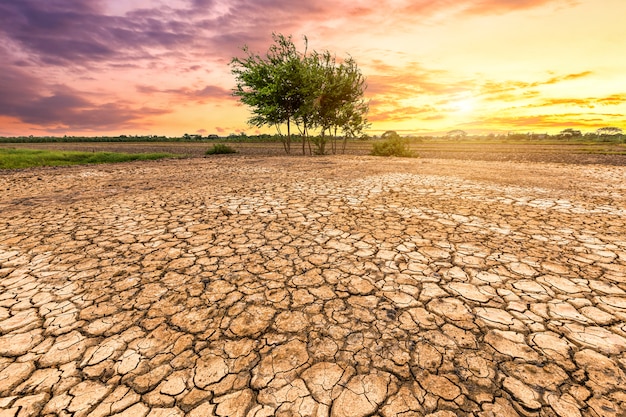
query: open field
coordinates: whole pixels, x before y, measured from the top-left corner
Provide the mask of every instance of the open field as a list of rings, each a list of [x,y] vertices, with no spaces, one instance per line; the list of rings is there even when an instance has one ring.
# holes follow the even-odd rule
[[[448,142],[437,142],[413,143],[410,148],[422,158],[478,160],[489,161],[548,162],[584,164],[626,165],[626,144],[592,143],[501,143],[495,142],[485,143],[465,142],[458,143]],[[73,142],[65,143],[46,143],[0,144],[0,148],[20,148],[58,150],[71,150],[93,152],[101,151],[134,153],[141,152],[160,152],[201,157],[205,151],[220,141],[205,141],[203,142],[120,142],[98,143]],[[241,154],[252,156],[284,156],[283,144],[275,142],[242,143],[227,143]],[[372,141],[358,141],[349,143],[345,154],[354,155],[368,155],[372,148]],[[294,143],[291,150],[294,155],[301,155],[301,143]]]
[[[419,151],[421,159],[388,159],[354,155],[314,158],[269,156],[276,151],[234,144],[240,155],[0,172],[0,415],[149,416],[452,416],[624,417],[626,410],[626,174],[623,156],[513,148]],[[184,147],[202,153],[209,145]],[[464,151],[464,160],[446,157]]]

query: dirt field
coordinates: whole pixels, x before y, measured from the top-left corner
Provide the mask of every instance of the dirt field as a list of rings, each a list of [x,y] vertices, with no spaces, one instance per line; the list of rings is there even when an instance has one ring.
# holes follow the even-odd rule
[[[594,164],[626,166],[626,144],[595,143],[591,144],[564,143],[560,144],[541,143],[517,144],[510,143],[436,142],[412,143],[411,149],[423,159],[454,159],[484,161],[545,162],[572,164]],[[188,155],[201,158],[205,151],[216,143],[211,141],[202,142],[163,142],[149,143],[143,142],[131,143],[41,143],[7,144],[0,143],[0,147],[15,147],[41,149],[93,151],[136,152],[165,152],[180,155]],[[242,155],[247,156],[285,156],[282,143],[269,143],[228,143]],[[345,154],[363,156],[368,155],[372,148],[372,141],[348,142]],[[291,153],[295,156],[302,154],[300,143],[293,143]]]
[[[0,172],[0,415],[147,416],[469,416],[622,417],[626,415],[626,173],[624,157],[607,155],[605,160],[570,159],[567,153],[534,152],[485,152],[481,158],[451,158],[387,159],[356,155],[327,157],[270,157],[252,152],[231,156],[109,165],[35,169]]]

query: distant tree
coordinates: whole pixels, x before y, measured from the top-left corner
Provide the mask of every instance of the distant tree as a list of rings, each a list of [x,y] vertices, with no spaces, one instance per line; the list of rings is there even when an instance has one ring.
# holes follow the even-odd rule
[[[582,136],[582,132],[579,130],[575,130],[571,128],[570,128],[562,130],[559,134],[559,136],[564,137],[580,137]]]
[[[400,138],[400,135],[395,131],[391,131],[391,130],[383,133],[381,136],[382,139],[396,139]]]
[[[618,135],[622,133],[622,129],[617,127],[605,127],[597,129],[596,133],[599,135]]]
[[[452,130],[447,133],[446,136],[452,138],[463,138],[467,136],[467,132],[463,131],[465,130],[456,129],[454,130]]]

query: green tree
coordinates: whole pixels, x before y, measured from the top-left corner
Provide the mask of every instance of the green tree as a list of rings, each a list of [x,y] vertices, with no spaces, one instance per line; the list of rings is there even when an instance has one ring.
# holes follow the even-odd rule
[[[232,71],[236,79],[234,95],[240,97],[241,102],[251,107],[253,116],[248,120],[250,124],[259,127],[266,125],[274,126],[282,137],[285,151],[290,154],[291,146],[291,124],[295,123],[303,137],[302,152],[306,152],[306,144],[313,142],[316,147],[316,153],[324,154],[329,137],[333,139],[333,152],[337,151],[338,132],[344,135],[344,150],[346,138],[359,136],[368,125],[366,117],[368,106],[363,97],[366,88],[365,79],[352,58],[348,58],[340,63],[328,51],[307,53],[308,42],[305,37],[306,48],[303,53],[298,52],[291,38],[278,34],[272,34],[274,43],[264,56],[251,53],[247,47],[242,48],[246,54],[245,58],[235,58],[231,61]],[[287,125],[287,137],[282,136],[281,125]],[[319,135],[311,136],[316,130]]]
[[[467,132],[466,132],[463,130],[459,129],[455,129],[448,132],[447,132],[446,136],[450,138],[454,138],[459,139],[464,138],[467,136]]]
[[[596,133],[599,135],[617,135],[622,133],[622,129],[617,127],[605,127],[597,129]]]
[[[326,143],[332,138],[332,152],[337,153],[337,142],[340,132],[344,139],[344,151],[347,137],[357,137],[368,125],[366,117],[368,106],[363,97],[366,87],[365,78],[360,71],[354,59],[350,57],[339,64],[333,55],[326,51],[320,54],[314,52],[312,67],[317,69],[319,75],[316,80],[322,81],[318,88],[318,92],[314,99],[314,109],[313,116],[316,127],[321,131],[315,142],[317,146],[317,153],[324,154]]]
[[[576,130],[571,128],[567,128],[558,133],[560,137],[580,137],[582,136],[582,132],[580,130]]]
[[[395,131],[390,131],[392,130],[384,132],[381,136],[381,139],[399,139],[400,137],[400,135]]]
[[[302,105],[303,100],[301,68],[302,62],[301,57],[291,39],[280,34],[272,34],[274,42],[264,57],[250,52],[248,47],[244,46],[243,50],[247,56],[243,59],[235,58],[231,61],[232,71],[236,78],[236,86],[234,90],[234,95],[240,97],[241,102],[251,107],[253,115],[249,120],[249,124],[259,127],[266,125],[275,126],[280,134],[280,125],[287,124],[287,135],[283,141],[285,152],[290,154],[291,146],[291,125],[294,115]]]

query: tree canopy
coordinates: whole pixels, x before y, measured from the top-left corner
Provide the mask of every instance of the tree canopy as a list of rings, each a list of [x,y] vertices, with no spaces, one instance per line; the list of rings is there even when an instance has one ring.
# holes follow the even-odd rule
[[[622,129],[617,127],[605,127],[597,129],[597,134],[602,135],[617,135],[622,133]]]
[[[242,48],[246,55],[244,58],[233,58],[231,62],[232,72],[237,80],[233,94],[238,97],[242,103],[250,107],[252,114],[248,122],[254,126],[274,126],[282,136],[281,127],[286,125],[287,131],[283,143],[286,152],[291,153],[292,125],[296,126],[303,137],[302,144],[302,153],[306,153],[305,143],[314,144],[317,153],[326,154],[326,144],[331,140],[333,153],[337,151],[337,138],[341,135],[344,139],[344,148],[346,138],[359,136],[368,125],[367,117],[368,105],[363,97],[366,87],[365,79],[354,60],[350,57],[339,61],[328,51],[319,52],[315,51],[308,53],[308,42],[305,37],[305,52],[299,52],[294,44],[291,36],[287,37],[281,34],[273,34],[273,44],[263,56],[251,52],[246,45]],[[310,135],[316,133],[315,137]]]

